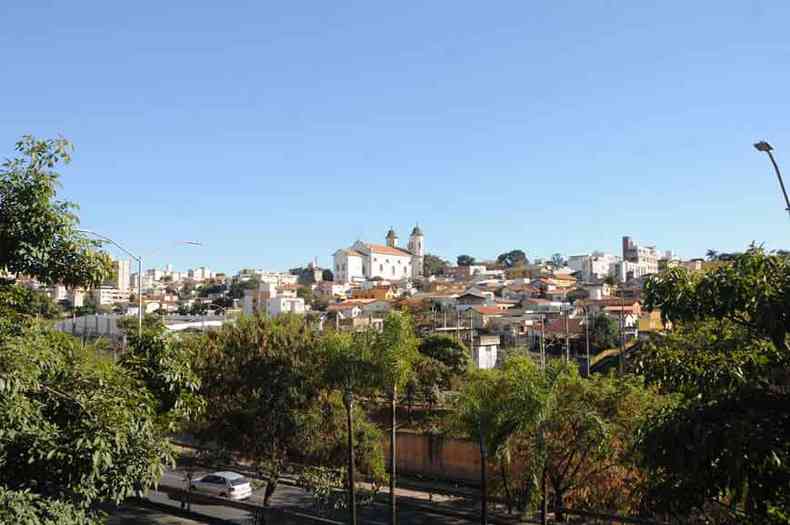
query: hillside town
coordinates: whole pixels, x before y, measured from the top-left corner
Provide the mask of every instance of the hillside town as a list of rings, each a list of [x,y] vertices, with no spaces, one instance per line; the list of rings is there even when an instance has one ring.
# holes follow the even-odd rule
[[[3,108],[0,120],[0,525],[790,525],[790,197],[782,170],[787,167],[790,2],[448,2],[48,2],[0,1]]]
[[[510,348],[553,349],[588,359],[591,326],[595,337],[602,325],[615,335],[607,341],[593,340],[594,354],[604,345],[629,346],[644,336],[664,329],[660,311],[644,312],[641,306],[642,289],[647,277],[674,266],[698,272],[712,263],[703,259],[680,260],[669,250],[662,251],[624,235],[620,254],[597,252],[530,260],[525,251],[517,249],[486,261],[462,254],[453,264],[426,251],[426,238],[421,227],[415,224],[404,247],[394,229],[389,229],[382,244],[358,241],[331,254],[332,268],[319,267],[317,260],[283,272],[243,268],[231,276],[202,266],[178,272],[171,267],[146,269],[141,276],[131,272],[131,260],[113,260],[113,277],[94,289],[72,288],[60,285],[44,287],[32,279],[23,280],[29,287],[42,289],[64,309],[60,329],[76,335],[120,337],[117,321],[125,316],[137,316],[141,304],[144,314],[160,315],[171,330],[214,329],[242,314],[301,314],[315,321],[321,331],[327,324],[338,330],[357,331],[372,328],[381,330],[386,314],[394,309],[411,311],[422,334],[445,333],[462,340],[471,349],[473,362],[479,368],[495,368]]]

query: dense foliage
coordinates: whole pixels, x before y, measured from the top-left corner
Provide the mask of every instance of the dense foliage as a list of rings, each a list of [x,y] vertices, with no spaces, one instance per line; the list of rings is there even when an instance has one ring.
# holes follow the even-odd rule
[[[178,391],[186,377],[172,361],[169,352],[144,344],[156,361],[133,362],[134,351],[123,367],[108,360],[97,346],[85,345],[68,334],[56,332],[36,319],[53,315],[52,305],[42,295],[15,284],[4,284],[0,289],[0,523],[43,523],[64,525],[98,523],[100,517],[94,510],[96,504],[109,501],[118,502],[155,484],[172,458],[161,417],[168,409],[171,389]],[[109,259],[75,230],[77,219],[70,204],[54,200],[58,175],[51,170],[57,163],[68,160],[69,144],[63,140],[41,141],[26,137],[16,147],[23,157],[6,162],[0,172],[0,268],[44,282],[59,282],[74,286],[88,286],[102,282],[110,275]]]
[[[96,252],[97,243],[88,239],[76,230],[78,220],[74,212],[76,205],[68,202],[56,200],[59,175],[53,169],[59,164],[69,162],[71,146],[65,139],[39,140],[27,135],[15,145],[20,156],[4,162],[0,168],[0,269],[4,269],[11,273],[35,276],[39,281],[50,283],[59,282],[68,286],[85,285],[99,285],[111,272],[111,261],[107,255]]]
[[[641,442],[646,467],[653,473],[649,505],[687,521],[734,523],[788,523],[790,504],[790,354],[786,335],[790,329],[790,259],[769,254],[753,246],[746,253],[734,255],[732,261],[700,274],[675,268],[651,280],[646,287],[647,307],[660,308],[663,316],[674,323],[676,331],[651,343],[643,354],[643,371],[648,379],[679,397],[678,403],[647,423],[642,433]]]
[[[171,458],[168,445],[158,433],[151,394],[127,371],[104,360],[90,347],[83,348],[75,338],[34,326],[20,336],[7,338],[0,348],[0,485],[20,516],[41,511],[43,520],[54,507],[65,515],[78,515],[94,503],[109,500],[119,502],[139,489],[154,484]],[[36,508],[24,508],[28,503]],[[22,495],[26,490],[33,495]]]

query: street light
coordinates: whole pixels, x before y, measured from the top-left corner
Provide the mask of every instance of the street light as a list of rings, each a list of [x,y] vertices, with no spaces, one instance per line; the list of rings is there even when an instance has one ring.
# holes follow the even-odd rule
[[[755,149],[759,151],[767,154],[773,166],[779,182],[786,204],[786,210],[790,215],[790,200],[788,197],[778,165],[772,153],[773,148],[770,144],[764,141],[761,141],[754,144]]]
[[[138,337],[141,337],[142,333],[142,320],[143,316],[142,303],[142,259],[125,248],[112,239],[108,237],[90,230],[84,230],[76,230],[81,233],[91,235],[112,244],[132,258],[137,261],[138,265]]]
[[[91,230],[79,229],[78,232],[85,234],[91,235],[112,244],[132,258],[138,263],[138,292],[137,296],[138,302],[138,337],[141,337],[142,333],[143,307],[142,282],[142,260],[141,256],[135,255],[112,239],[106,236]],[[176,241],[176,244],[183,244],[195,246],[202,246],[202,243],[197,241]]]

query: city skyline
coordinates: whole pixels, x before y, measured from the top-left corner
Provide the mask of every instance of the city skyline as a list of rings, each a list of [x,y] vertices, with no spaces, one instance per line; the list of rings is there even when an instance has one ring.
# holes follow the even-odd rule
[[[225,272],[248,266],[287,270],[318,257],[328,267],[332,251],[353,237],[378,241],[391,224],[403,234],[416,221],[431,235],[426,252],[452,259],[464,252],[484,259],[520,247],[532,257],[602,251],[615,253],[623,234],[691,258],[708,250],[743,251],[752,240],[771,249],[786,248],[788,218],[769,162],[751,146],[762,138],[774,145],[779,165],[790,165],[790,132],[784,124],[790,111],[784,88],[790,81],[785,64],[790,42],[782,22],[790,16],[790,5],[776,0],[743,4],[665,2],[653,7],[618,3],[529,5],[508,1],[494,8],[443,2],[420,5],[269,6],[246,4],[219,7],[141,2],[123,15],[86,5],[35,6],[16,0],[0,7],[6,23],[0,42],[0,58],[12,68],[14,81],[4,86],[6,105],[0,128],[0,157],[11,157],[14,142],[25,132],[41,137],[62,135],[75,143],[74,161],[62,170],[63,197],[80,204],[83,226],[112,237],[143,257],[148,267],[204,265]],[[174,247],[173,241],[186,238],[202,241],[203,248]]]

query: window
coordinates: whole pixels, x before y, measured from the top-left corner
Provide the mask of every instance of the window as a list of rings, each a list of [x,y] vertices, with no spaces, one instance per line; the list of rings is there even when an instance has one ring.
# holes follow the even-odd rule
[[[394,266],[393,265],[391,269],[392,271],[392,272],[393,277],[396,273],[396,270]]]
[[[385,271],[383,269],[383,264],[381,264],[379,265],[380,271],[381,272]]]

